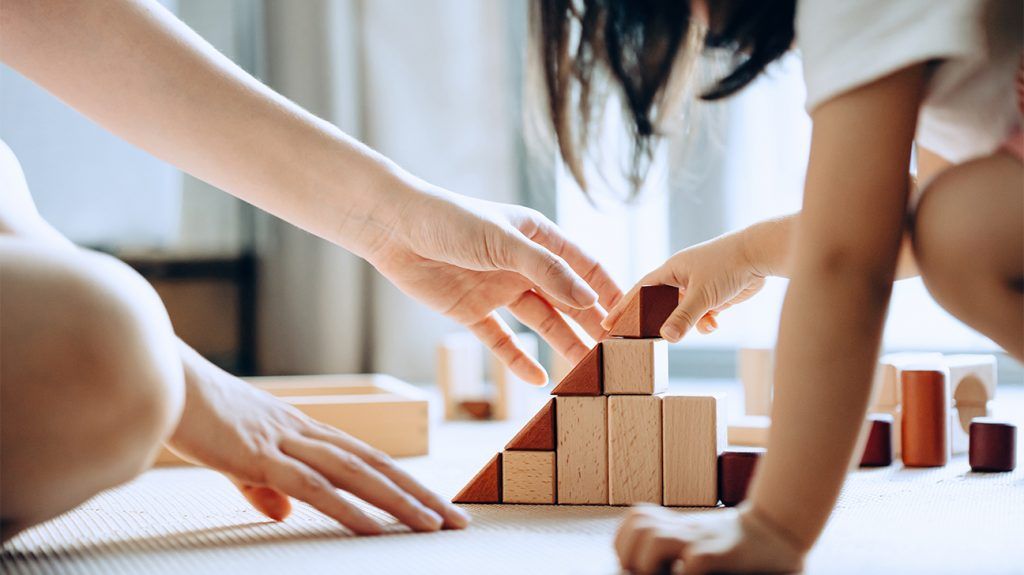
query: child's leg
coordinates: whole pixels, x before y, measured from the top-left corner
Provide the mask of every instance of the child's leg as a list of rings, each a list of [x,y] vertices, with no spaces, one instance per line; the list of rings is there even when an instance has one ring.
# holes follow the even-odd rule
[[[961,320],[992,339],[1019,360],[1024,360],[1024,163],[1003,151],[995,154],[947,169],[927,185],[915,215],[913,236],[915,256],[925,284],[938,303]]]
[[[20,530],[67,511],[102,490],[128,480],[149,466],[160,444],[176,424],[183,402],[182,366],[168,318],[154,291],[136,273],[114,259],[88,252],[0,234],[0,444],[0,540],[5,540]]]

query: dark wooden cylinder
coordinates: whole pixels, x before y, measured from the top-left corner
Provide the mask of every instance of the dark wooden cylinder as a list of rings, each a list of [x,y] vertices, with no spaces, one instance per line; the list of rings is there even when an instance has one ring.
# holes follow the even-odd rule
[[[730,507],[737,505],[745,499],[748,488],[755,471],[758,462],[765,450],[751,448],[742,450],[736,449],[729,450],[720,454],[718,462],[718,488],[719,498],[725,506]]]
[[[946,375],[943,371],[933,370],[910,370],[901,371],[902,395],[902,416],[901,439],[902,457],[905,465],[911,467],[935,467],[945,465],[948,461],[950,452],[949,441],[949,398]]]
[[[969,462],[972,470],[982,472],[1006,472],[1013,471],[1016,466],[1016,444],[1017,428],[1012,424],[993,420],[989,418],[975,418],[970,425],[969,448]]]

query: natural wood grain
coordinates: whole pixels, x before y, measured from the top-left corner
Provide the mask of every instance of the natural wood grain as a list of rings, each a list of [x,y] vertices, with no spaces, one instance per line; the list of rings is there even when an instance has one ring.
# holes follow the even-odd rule
[[[768,348],[743,348],[738,351],[737,359],[738,367],[738,374],[744,390],[744,406],[746,415],[768,416],[770,412],[773,391],[774,349]]]
[[[547,504],[554,504],[556,500],[556,455],[554,451],[504,451],[502,458],[502,478],[503,484],[502,503]]]
[[[557,499],[560,504],[608,504],[608,472],[607,397],[580,397],[560,396],[556,398],[557,464]]]
[[[639,396],[613,396],[608,398],[608,431],[609,503],[613,505],[625,505],[643,502],[661,504],[663,487],[662,414],[661,396]]]
[[[664,504],[668,506],[715,506],[718,500],[718,454],[725,448],[725,397],[720,395],[694,396],[668,395],[662,399],[663,415]]]
[[[551,398],[508,443],[505,447],[506,450],[517,450],[554,451],[557,441],[556,430],[555,399]]]
[[[665,391],[668,386],[668,354],[667,341],[652,337],[651,339],[611,339],[603,341],[603,388],[606,395],[630,394],[637,395],[648,395]]]
[[[502,453],[497,453],[485,465],[452,500],[455,503],[502,503]]]
[[[679,299],[679,290],[673,286],[657,285],[659,286],[642,286],[628,303],[623,313],[610,331],[610,335],[616,337],[649,338],[659,337],[661,327],[677,306]]]
[[[602,396],[603,384],[602,364],[603,360],[603,343],[597,343],[579,363],[565,376],[561,382],[552,389],[551,394],[557,396]]]

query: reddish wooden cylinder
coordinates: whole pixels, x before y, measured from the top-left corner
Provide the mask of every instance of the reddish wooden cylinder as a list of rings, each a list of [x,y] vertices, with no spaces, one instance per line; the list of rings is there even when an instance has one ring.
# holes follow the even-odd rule
[[[969,448],[969,462],[973,471],[986,472],[1006,472],[1013,471],[1016,466],[1016,442],[1017,428],[1012,424],[998,421],[988,418],[975,418],[970,425]]]
[[[948,461],[950,453],[949,438],[949,399],[946,374],[941,370],[914,370],[903,370],[901,375],[902,399],[902,408],[901,445],[903,462],[908,467],[936,467],[945,465]]]
[[[883,467],[892,464],[892,438],[893,416],[889,414],[870,414],[868,420],[870,427],[860,463],[860,467]]]
[[[763,449],[752,448],[743,450],[731,449],[720,454],[718,464],[718,486],[719,498],[725,506],[730,507],[737,505],[744,500],[758,462],[764,451]]]

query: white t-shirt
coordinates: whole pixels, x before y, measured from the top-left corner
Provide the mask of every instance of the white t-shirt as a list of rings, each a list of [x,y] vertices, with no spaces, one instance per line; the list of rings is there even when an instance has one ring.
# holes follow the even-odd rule
[[[796,37],[803,61],[808,110],[845,92],[867,84],[914,64],[930,61],[938,62],[929,82],[919,118],[917,143],[956,163],[993,152],[1020,123],[1014,79],[1021,65],[1022,35],[1021,0],[799,0],[797,8]]]

